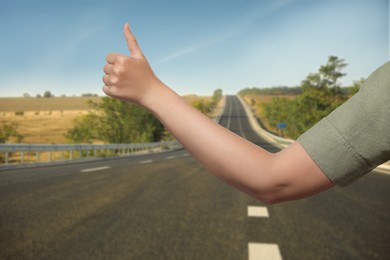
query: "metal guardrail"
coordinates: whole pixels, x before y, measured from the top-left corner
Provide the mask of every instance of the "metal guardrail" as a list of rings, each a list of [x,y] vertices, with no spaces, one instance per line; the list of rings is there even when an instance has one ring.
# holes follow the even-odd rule
[[[51,145],[45,144],[0,144],[0,165],[41,163],[48,163],[56,161],[65,161],[90,158],[121,156],[132,154],[147,152],[156,152],[180,148],[182,146],[176,141],[167,141],[165,142],[130,144],[55,144]]]

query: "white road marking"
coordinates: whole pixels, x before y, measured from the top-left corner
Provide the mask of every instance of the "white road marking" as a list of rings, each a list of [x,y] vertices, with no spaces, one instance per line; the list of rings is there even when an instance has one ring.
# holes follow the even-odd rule
[[[112,168],[109,166],[101,166],[103,167],[90,168],[86,169],[82,169],[81,172],[86,172],[97,171]]]
[[[141,161],[138,163],[143,164],[151,163],[154,161],[152,160],[143,160],[145,161]]]
[[[177,157],[175,156],[170,156],[166,157],[166,159],[173,159]]]
[[[251,217],[269,217],[269,213],[268,212],[267,207],[253,206],[248,206],[248,216]]]
[[[190,155],[187,153],[185,153],[181,156],[186,157]]]
[[[251,260],[282,260],[282,259],[279,248],[277,244],[259,243],[250,243],[248,244],[249,254],[248,259]]]

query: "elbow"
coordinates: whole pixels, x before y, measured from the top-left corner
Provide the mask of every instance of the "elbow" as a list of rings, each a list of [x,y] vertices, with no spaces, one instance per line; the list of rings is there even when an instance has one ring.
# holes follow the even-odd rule
[[[273,198],[257,198],[259,201],[268,206],[271,205],[275,204],[281,201],[278,200]]]
[[[258,195],[253,197],[261,202],[266,205],[271,205],[276,204],[287,200],[279,197],[280,196],[271,195],[267,195],[261,194],[263,195]]]
[[[287,194],[285,193],[286,187],[283,185],[279,186],[263,189],[259,192],[259,190],[257,190],[257,192],[251,194],[254,198],[267,205],[271,205],[282,202],[287,201],[292,199],[288,196],[284,196]]]
[[[295,183],[284,175],[283,174],[283,178],[273,178],[266,181],[264,179],[260,182],[257,182],[252,188],[252,195],[258,200],[267,205],[271,205],[287,201],[293,200],[299,198],[299,189]]]

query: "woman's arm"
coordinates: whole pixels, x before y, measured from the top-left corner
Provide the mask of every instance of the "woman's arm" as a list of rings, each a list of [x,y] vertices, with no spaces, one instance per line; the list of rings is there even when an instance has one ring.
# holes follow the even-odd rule
[[[183,99],[157,78],[150,67],[128,25],[123,29],[131,56],[112,53],[107,56],[107,63],[104,68],[105,75],[103,79],[105,85],[102,89],[107,95],[140,105],[151,111],[168,129],[185,148],[191,153],[212,173],[231,185],[266,203],[271,203],[305,197],[319,192],[333,186],[332,182],[326,177],[297,141],[290,146],[277,154],[270,153],[242,138],[211,120],[195,109],[185,103]]]

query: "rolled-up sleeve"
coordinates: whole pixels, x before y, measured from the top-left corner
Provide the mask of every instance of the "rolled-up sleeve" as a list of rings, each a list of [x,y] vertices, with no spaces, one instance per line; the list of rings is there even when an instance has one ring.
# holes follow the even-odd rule
[[[335,110],[298,138],[298,142],[303,146],[305,150],[330,180],[339,185],[347,185],[369,172],[377,166],[385,162],[390,159],[390,61],[371,74],[357,94]]]

